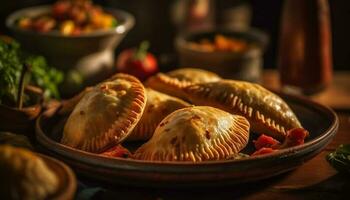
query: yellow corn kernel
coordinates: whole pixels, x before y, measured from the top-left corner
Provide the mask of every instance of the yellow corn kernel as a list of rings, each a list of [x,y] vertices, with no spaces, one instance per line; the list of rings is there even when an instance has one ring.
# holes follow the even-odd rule
[[[63,22],[60,27],[60,30],[63,35],[71,35],[73,32],[75,27],[74,22],[70,20],[67,20]]]
[[[102,23],[102,28],[105,29],[112,27],[113,23],[113,16],[106,14],[104,16],[103,14]]]
[[[29,18],[24,18],[19,20],[18,25],[20,28],[27,29],[31,26],[31,19]]]

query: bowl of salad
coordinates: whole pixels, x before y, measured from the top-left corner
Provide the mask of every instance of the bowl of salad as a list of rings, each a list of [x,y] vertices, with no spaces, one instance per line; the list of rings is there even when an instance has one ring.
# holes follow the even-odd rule
[[[110,8],[104,8],[94,4],[89,0],[59,0],[52,5],[46,5],[31,7],[16,11],[9,16],[6,21],[7,27],[12,31],[14,36],[22,45],[27,50],[34,53],[39,53],[43,55],[47,58],[49,63],[61,69],[67,73],[67,89],[77,90],[84,85],[79,83],[88,84],[109,75],[110,71],[113,69],[114,55],[114,50],[120,42],[134,25],[134,17],[130,14],[124,11]]]

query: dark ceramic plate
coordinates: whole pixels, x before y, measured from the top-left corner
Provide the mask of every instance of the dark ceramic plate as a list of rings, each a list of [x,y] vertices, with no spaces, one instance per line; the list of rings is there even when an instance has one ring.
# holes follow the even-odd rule
[[[58,143],[62,133],[62,127],[64,124],[64,119],[56,115],[49,117],[43,115],[38,118],[36,126],[36,135],[38,142],[44,150],[67,163],[79,174],[103,181],[132,185],[151,186],[168,187],[187,186],[191,187],[196,186],[232,184],[259,180],[271,177],[294,169],[319,153],[332,139],[336,133],[338,128],[338,120],[336,114],[330,109],[326,107],[308,100],[293,96],[281,95],[296,113],[304,127],[310,132],[310,136],[304,144],[296,147],[284,149],[274,153],[254,157],[235,160],[210,161],[198,163],[174,162],[168,162],[158,163],[120,158],[109,158],[71,148]],[[245,151],[249,151],[249,145]],[[252,141],[248,144],[252,145]]]

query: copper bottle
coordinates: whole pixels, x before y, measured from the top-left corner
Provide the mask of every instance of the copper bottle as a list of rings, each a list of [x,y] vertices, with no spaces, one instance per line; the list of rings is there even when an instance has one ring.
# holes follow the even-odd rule
[[[329,6],[327,0],[286,0],[283,8],[281,28],[279,43],[278,58],[278,66],[280,73],[280,80],[282,85],[282,89],[287,92],[291,91],[306,94],[312,94],[321,90],[327,86],[331,82],[332,72],[332,62],[331,35]]]

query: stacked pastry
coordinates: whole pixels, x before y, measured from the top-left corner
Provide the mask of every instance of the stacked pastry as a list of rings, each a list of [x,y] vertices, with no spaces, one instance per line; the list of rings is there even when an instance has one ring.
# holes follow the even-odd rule
[[[72,110],[65,125],[61,142],[66,145],[78,149],[104,155],[122,155],[118,153],[112,153],[115,149],[131,154],[130,158],[154,161],[189,161],[196,162],[226,159],[234,157],[248,144],[250,132],[271,136],[278,141],[274,148],[281,148],[290,143],[289,135],[295,135],[301,132],[306,136],[307,132],[301,129],[301,125],[294,113],[280,97],[257,84],[233,80],[226,80],[211,72],[198,69],[184,68],[164,74],[159,73],[149,79],[143,84],[133,76],[122,74],[117,74],[105,81],[83,92],[68,102],[63,110]],[[132,154],[120,147],[123,141],[127,142],[136,140],[145,142]]]

